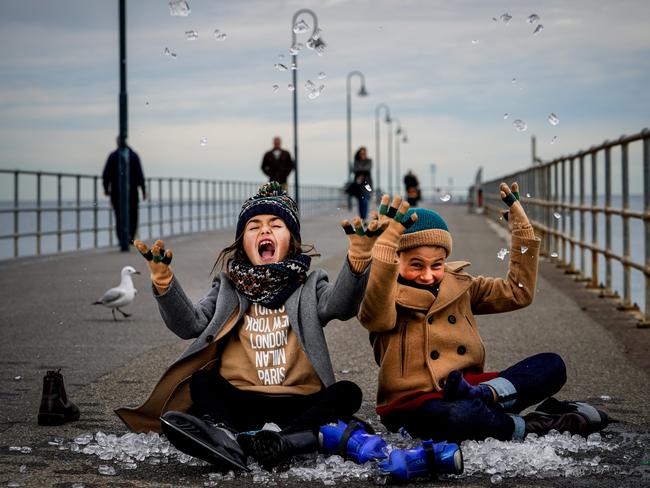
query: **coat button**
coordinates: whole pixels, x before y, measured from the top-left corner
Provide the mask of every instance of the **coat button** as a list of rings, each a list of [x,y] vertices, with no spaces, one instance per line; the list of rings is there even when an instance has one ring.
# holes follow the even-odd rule
[[[430,353],[430,356],[432,360],[436,360],[438,359],[440,355],[438,351],[435,350]]]
[[[207,343],[211,343],[214,339],[214,336],[212,335],[207,335],[205,338],[205,339]]]
[[[457,348],[457,353],[460,355],[464,355],[466,352],[466,347],[462,345]]]
[[[455,324],[456,322],[456,318],[453,314],[448,316],[448,322],[451,324]]]
[[[432,314],[431,316],[429,316],[427,320],[429,324],[433,324],[434,319]]]

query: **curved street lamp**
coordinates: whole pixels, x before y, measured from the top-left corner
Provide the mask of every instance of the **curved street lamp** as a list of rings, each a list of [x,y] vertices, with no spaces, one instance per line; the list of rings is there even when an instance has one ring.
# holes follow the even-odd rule
[[[388,141],[387,160],[387,167],[388,171],[387,178],[387,189],[388,193],[392,196],[393,195],[392,186],[393,182],[392,171],[393,171],[392,164],[393,151],[392,144],[393,139],[392,134],[392,127],[393,119],[387,120],[387,131],[388,129],[387,137]]]
[[[365,86],[365,78],[362,72],[355,70],[348,73],[346,82],[347,104],[347,144],[348,166],[348,171],[347,178],[349,182],[352,174],[353,163],[352,159],[351,134],[351,80],[353,76],[358,76],[361,82],[361,86],[357,95],[361,97],[369,96]]]
[[[304,8],[299,10],[294,13],[291,26],[292,40],[291,46],[292,50],[292,64],[293,98],[293,125],[294,147],[294,161],[295,167],[294,172],[295,184],[295,198],[296,204],[300,207],[299,197],[298,148],[297,99],[297,94],[298,90],[297,83],[297,73],[298,69],[297,58],[298,51],[296,46],[297,34],[295,27],[300,16],[304,14],[309,15],[313,21],[313,29],[308,43],[312,43],[310,47],[314,49],[320,54],[325,49],[325,43],[320,37],[318,26],[318,20],[316,15],[312,10]]]
[[[406,131],[402,129],[401,125],[401,121],[396,117],[397,124],[395,132],[396,148],[396,163],[395,176],[397,192],[399,193],[401,188],[400,177],[401,173],[400,162],[400,141],[406,143],[409,141],[406,135]]]
[[[376,169],[376,179],[374,183],[375,188],[381,191],[380,178],[380,135],[379,118],[381,110],[384,109],[385,115],[384,123],[388,124],[391,122],[390,111],[389,107],[384,102],[377,105],[375,112],[375,147]],[[388,139],[391,137],[390,127],[389,126]],[[379,191],[376,196],[380,198]]]

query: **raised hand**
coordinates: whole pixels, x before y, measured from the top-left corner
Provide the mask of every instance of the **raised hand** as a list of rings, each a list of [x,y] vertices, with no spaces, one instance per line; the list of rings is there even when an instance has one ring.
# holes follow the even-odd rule
[[[362,273],[366,268],[370,262],[372,249],[377,239],[383,232],[386,228],[387,224],[382,226],[377,219],[372,220],[365,230],[361,218],[357,216],[353,220],[352,225],[348,219],[341,221],[341,225],[349,239],[348,258],[352,270],[356,273]]]
[[[173,255],[170,249],[165,250],[164,241],[158,239],[150,249],[141,240],[135,240],[133,244],[147,261],[152,282],[160,294],[163,293],[169,286],[173,277],[173,273],[169,265],[170,265]]]
[[[511,231],[516,229],[529,228],[530,224],[529,220],[519,200],[519,188],[517,182],[512,183],[510,188],[504,181],[500,185],[500,195],[503,201],[508,205],[509,209],[503,213],[503,217],[508,221]]]
[[[410,208],[410,203],[402,200],[402,196],[396,195],[389,206],[390,196],[386,193],[381,200],[378,217],[381,226],[386,225],[386,230],[378,241],[382,244],[396,247],[402,234],[417,221],[417,216],[414,212],[409,218],[404,217]]]

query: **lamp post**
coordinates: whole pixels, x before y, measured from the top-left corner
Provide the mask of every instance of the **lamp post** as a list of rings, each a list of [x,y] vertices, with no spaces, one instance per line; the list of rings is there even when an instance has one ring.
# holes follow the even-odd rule
[[[392,175],[392,159],[393,155],[392,142],[393,139],[392,134],[392,119],[387,121],[387,132],[388,148],[387,166],[388,170],[387,181],[387,188],[388,192],[392,197],[392,186],[393,182]]]
[[[405,129],[402,129],[402,137],[401,142],[406,143],[408,143],[408,139],[407,134]],[[401,161],[399,157],[398,156],[397,163],[397,167],[398,175],[401,175]],[[401,184],[404,182],[400,180],[400,176],[398,176],[398,183]],[[399,146],[399,139],[398,141],[398,148]]]
[[[300,9],[293,14],[291,27],[292,39],[292,70],[293,94],[292,98],[293,102],[293,126],[294,148],[294,162],[295,166],[294,173],[295,197],[296,204],[300,207],[299,196],[299,174],[298,170],[299,164],[298,150],[297,97],[298,90],[297,81],[297,74],[298,70],[297,57],[298,52],[296,44],[296,38],[297,32],[296,26],[298,18],[304,14],[308,15],[312,18],[313,24],[313,30],[310,37],[311,47],[321,53],[325,46],[325,42],[320,38],[318,26],[318,20],[316,15],[311,9]]]
[[[376,179],[374,185],[377,189],[381,190],[380,179],[380,135],[379,118],[381,109],[384,109],[385,113],[385,122],[388,124],[391,120],[389,107],[385,103],[381,103],[376,106],[375,112],[375,147],[376,169]],[[376,196],[380,197],[379,192]],[[390,138],[390,132],[389,134],[389,140]]]
[[[346,82],[347,104],[347,145],[348,167],[348,172],[347,177],[349,182],[352,172],[353,164],[352,160],[351,133],[351,80],[353,76],[358,76],[362,82],[357,96],[364,97],[368,95],[365,86],[365,78],[362,72],[355,70],[348,73]]]
[[[401,121],[396,117],[397,124],[395,132],[396,148],[396,161],[395,178],[397,191],[399,194],[401,186],[400,178],[401,172],[400,163],[400,138],[402,142],[407,143],[408,141],[405,130],[402,129],[401,125]]]
[[[121,252],[129,251],[130,232],[129,225],[131,216],[129,214],[129,197],[130,175],[129,152],[126,143],[128,135],[128,111],[126,61],[127,57],[126,48],[126,0],[119,0],[119,11],[120,81],[119,106],[118,169],[118,185],[119,191],[118,214],[120,218],[116,220]]]

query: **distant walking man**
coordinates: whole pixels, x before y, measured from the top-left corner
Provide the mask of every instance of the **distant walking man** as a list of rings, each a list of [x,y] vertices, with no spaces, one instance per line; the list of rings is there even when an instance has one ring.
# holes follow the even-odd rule
[[[261,168],[265,175],[269,176],[269,181],[278,181],[286,191],[288,188],[287,180],[291,172],[295,169],[295,165],[290,153],[281,148],[281,138],[277,136],[273,140],[273,149],[265,153],[262,162]]]
[[[138,186],[142,191],[143,200],[147,200],[147,195],[144,176],[138,154],[127,145],[129,157],[130,175],[129,198],[128,213],[129,211],[129,234],[127,242],[132,241],[136,235],[138,220],[138,205],[139,201]],[[122,230],[120,210],[119,166],[119,138],[117,139],[118,148],[110,153],[106,162],[102,176],[105,195],[110,197],[115,214],[117,235],[119,242]]]

